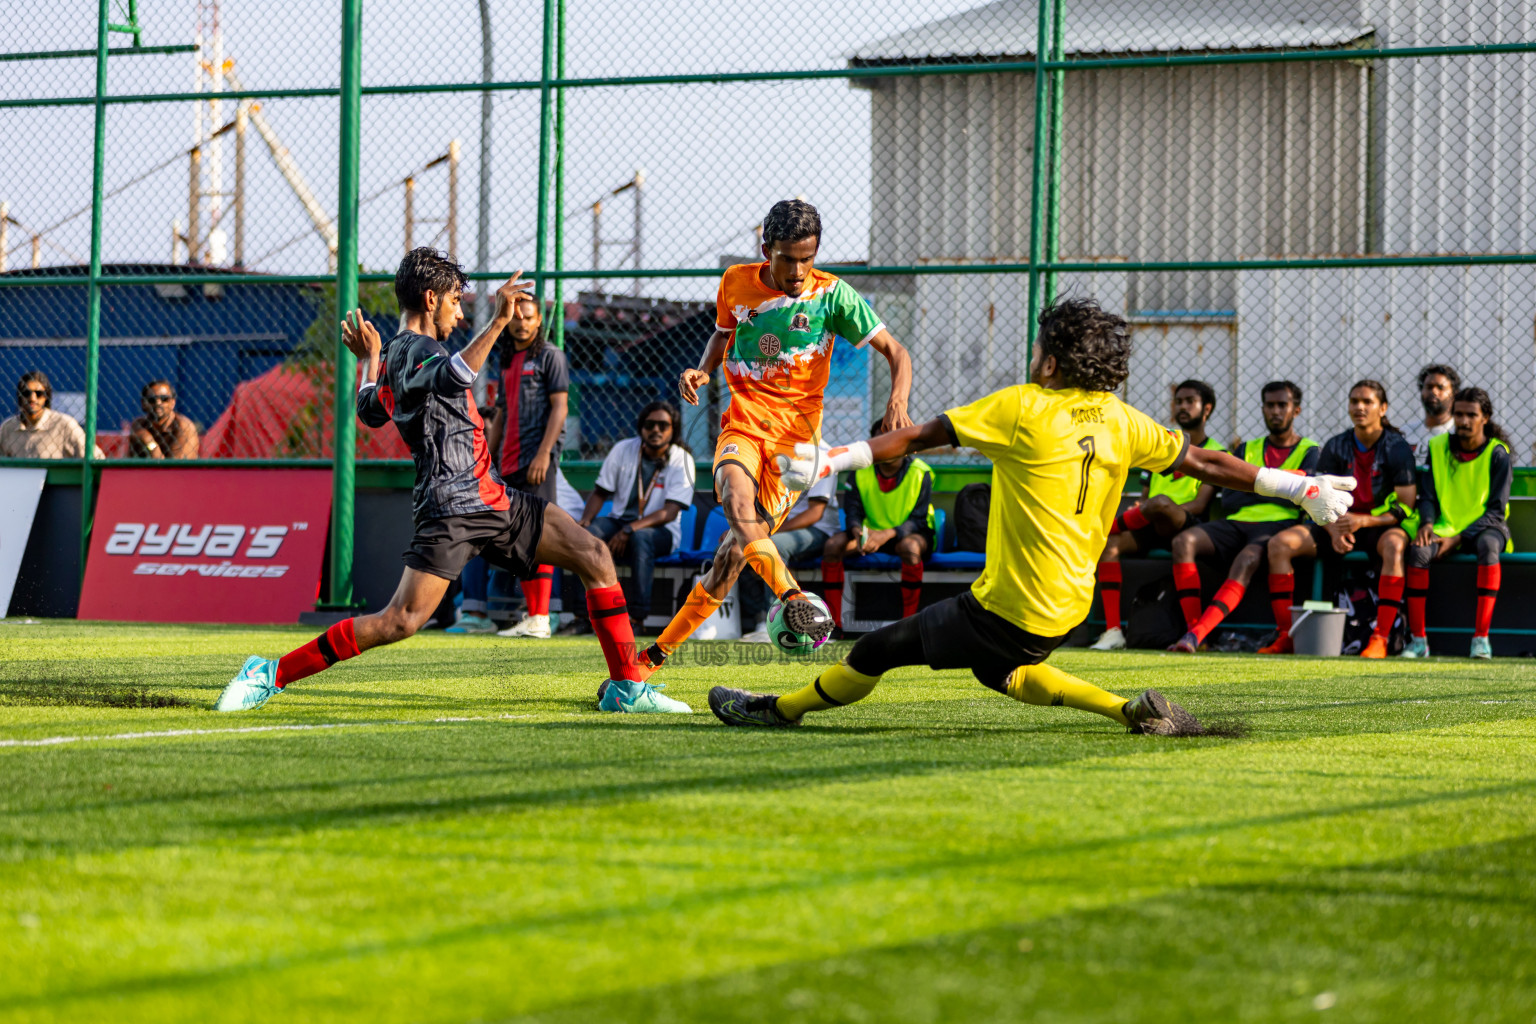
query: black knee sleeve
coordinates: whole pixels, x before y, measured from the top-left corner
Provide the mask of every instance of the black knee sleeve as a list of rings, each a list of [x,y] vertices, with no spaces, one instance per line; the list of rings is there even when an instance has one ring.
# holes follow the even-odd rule
[[[1491,529],[1486,529],[1479,533],[1475,541],[1477,563],[1481,566],[1498,564],[1500,554],[1504,546],[1505,539],[1498,531]]]
[[[846,659],[848,666],[865,675],[881,675],[897,667],[927,663],[916,615],[900,620],[863,636],[850,651]]]
[[[1430,567],[1436,548],[1435,544],[1422,546],[1410,545],[1407,551],[1405,560],[1407,567],[1425,569]]]

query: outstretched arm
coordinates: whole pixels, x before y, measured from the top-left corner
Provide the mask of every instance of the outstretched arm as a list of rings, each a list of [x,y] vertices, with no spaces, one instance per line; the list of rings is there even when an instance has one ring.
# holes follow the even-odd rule
[[[1192,447],[1186,448],[1180,468],[1187,474],[1218,487],[1257,493],[1267,497],[1281,497],[1298,504],[1320,525],[1327,525],[1346,513],[1351,503],[1349,492],[1356,486],[1353,477],[1321,475],[1311,476],[1280,469],[1260,468],[1225,452]]]

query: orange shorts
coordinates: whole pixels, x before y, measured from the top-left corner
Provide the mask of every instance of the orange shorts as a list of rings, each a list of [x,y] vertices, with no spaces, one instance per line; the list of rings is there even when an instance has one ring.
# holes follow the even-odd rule
[[[771,533],[776,531],[784,521],[799,495],[784,486],[774,456],[778,454],[793,455],[794,442],[777,443],[762,437],[733,430],[725,430],[719,434],[713,464],[716,480],[715,492],[718,500],[720,496],[718,477],[721,466],[734,464],[742,468],[754,482],[756,508],[761,520]]]

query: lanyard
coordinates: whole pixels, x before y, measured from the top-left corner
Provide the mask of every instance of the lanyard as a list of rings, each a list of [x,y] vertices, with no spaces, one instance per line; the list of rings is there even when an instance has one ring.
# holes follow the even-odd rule
[[[634,515],[638,518],[646,515],[645,507],[661,473],[666,467],[665,457],[653,473],[649,482],[642,491],[640,484],[640,479],[645,459],[643,446],[637,454],[636,482],[637,506]]]

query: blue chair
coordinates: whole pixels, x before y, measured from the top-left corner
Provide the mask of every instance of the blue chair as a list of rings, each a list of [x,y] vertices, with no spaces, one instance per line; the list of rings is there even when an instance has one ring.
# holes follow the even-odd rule
[[[723,509],[717,506],[706,516],[701,536],[696,547],[687,549],[657,560],[657,565],[699,565],[713,558],[714,554],[729,526]]]
[[[936,531],[936,551],[927,561],[927,565],[935,569],[950,571],[978,571],[985,567],[985,553],[955,550],[957,541],[953,524],[945,517],[942,528]],[[942,510],[937,514],[943,516]]]

